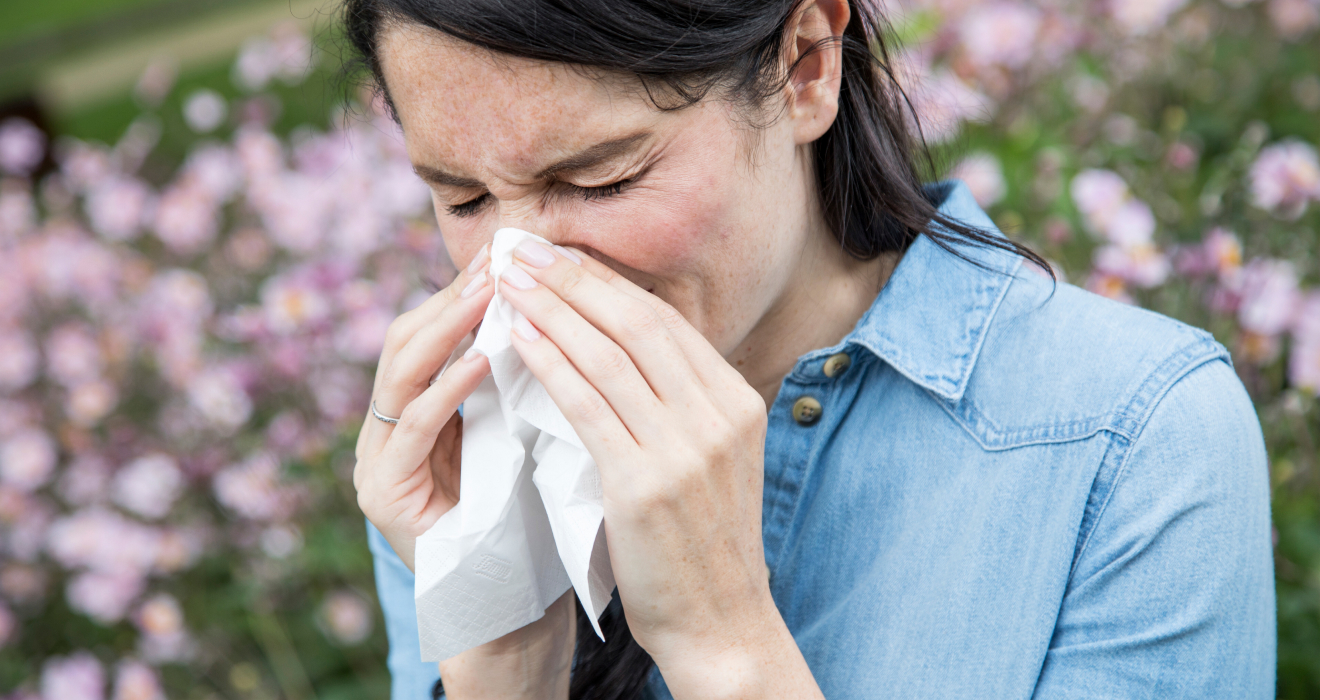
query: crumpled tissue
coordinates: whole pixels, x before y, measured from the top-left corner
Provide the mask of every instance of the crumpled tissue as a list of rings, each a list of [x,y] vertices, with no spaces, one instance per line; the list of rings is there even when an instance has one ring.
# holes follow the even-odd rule
[[[615,585],[605,540],[600,479],[596,464],[564,416],[512,346],[509,335],[518,314],[497,289],[471,346],[490,359],[491,372],[464,403],[459,503],[416,541],[415,559],[416,575],[415,595],[422,661],[442,661],[540,619],[547,608],[572,586],[602,639],[597,620],[608,604]],[[512,262],[513,248],[528,238],[550,245],[545,239],[519,229],[505,228],[496,232],[491,247],[491,274],[495,281]]]

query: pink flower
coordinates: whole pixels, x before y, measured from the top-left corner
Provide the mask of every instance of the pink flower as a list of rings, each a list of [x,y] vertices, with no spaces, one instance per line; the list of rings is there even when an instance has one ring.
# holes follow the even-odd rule
[[[47,660],[42,671],[40,687],[43,700],[103,700],[106,682],[104,670],[100,662],[90,652],[80,651],[68,657],[54,657]]]
[[[302,534],[296,527],[289,525],[278,525],[265,529],[260,536],[260,544],[263,551],[273,559],[284,559],[301,549],[303,542]]]
[[[1082,171],[1075,176],[1071,184],[1071,192],[1072,198],[1090,230],[1096,233],[1104,233],[1108,231],[1110,221],[1121,208],[1127,203],[1130,193],[1127,185],[1120,176],[1109,170],[1090,169]]]
[[[265,312],[267,326],[273,333],[288,334],[309,326],[319,325],[328,319],[332,308],[329,301],[306,274],[286,274],[268,279],[263,285],[261,291],[262,306]]]
[[[99,379],[78,384],[71,389],[65,403],[65,413],[73,424],[83,427],[93,427],[112,411],[118,403],[118,392],[115,384],[107,380]]]
[[[1299,141],[1291,140],[1265,147],[1250,168],[1249,175],[1253,203],[1258,207],[1271,211],[1286,219],[1297,219],[1305,210],[1309,201],[1320,198],[1320,164],[1317,160],[1316,150],[1308,144]]]
[[[1007,187],[999,161],[994,155],[984,152],[977,152],[967,156],[952,170],[950,177],[963,181],[971,191],[974,198],[981,207],[986,208],[996,203],[1004,197],[1007,191]]]
[[[1294,325],[1293,341],[1288,364],[1288,378],[1294,385],[1313,392],[1320,397],[1320,291],[1313,291],[1299,304]]]
[[[263,182],[283,169],[285,156],[282,143],[272,134],[263,130],[252,128],[240,129],[234,140],[236,152],[250,182]]]
[[[157,237],[172,251],[180,255],[193,255],[202,251],[215,238],[219,224],[219,214],[215,200],[198,186],[186,182],[169,187],[161,196],[155,213],[154,228]]]
[[[1238,311],[1238,321],[1244,329],[1265,336],[1273,336],[1282,333],[1292,325],[1300,298],[1296,272],[1291,262],[1266,258],[1254,259],[1244,267],[1236,286],[1241,299]]]
[[[134,94],[143,102],[149,106],[154,107],[159,105],[174,87],[178,72],[176,62],[167,58],[153,60],[148,64],[139,78],[134,89]]]
[[[1110,218],[1104,232],[1107,239],[1122,247],[1132,247],[1148,245],[1151,241],[1156,227],[1156,221],[1153,213],[1147,204],[1137,199],[1130,199],[1115,211]]]
[[[1012,69],[1022,68],[1031,59],[1037,35],[1042,23],[1042,16],[1039,10],[1027,5],[1010,2],[997,1],[982,5],[974,5],[963,17],[958,26],[959,40],[968,59],[977,67],[983,69],[996,66]]]
[[[157,557],[152,568],[156,573],[169,574],[187,569],[197,562],[203,552],[205,542],[203,533],[194,529],[167,529],[160,533],[157,550]]]
[[[58,487],[61,498],[70,505],[79,506],[89,505],[103,499],[106,495],[110,481],[111,469],[107,461],[98,454],[83,454],[76,457],[66,468],[58,483]]]
[[[1132,304],[1133,301],[1122,278],[1097,271],[1091,274],[1086,281],[1085,288],[1091,292],[1127,304]]]
[[[85,323],[75,321],[65,323],[52,331],[46,341],[47,371],[51,378],[63,385],[71,386],[98,378],[104,367],[104,358],[92,329]]]
[[[183,476],[174,459],[166,455],[158,453],[144,456],[134,460],[120,469],[113,480],[113,500],[119,505],[148,519],[158,519],[166,515],[184,488]]]
[[[211,132],[218,128],[224,121],[228,113],[228,106],[221,94],[209,89],[200,89],[195,91],[186,98],[183,108],[184,118],[190,129],[199,134],[203,134]]]
[[[166,700],[163,689],[155,671],[150,667],[139,661],[128,660],[121,663],[117,669],[112,700]]]
[[[234,151],[226,147],[215,145],[200,147],[190,155],[184,164],[179,179],[187,181],[190,186],[194,186],[218,203],[227,202],[240,188],[244,179],[242,164]]]
[[[36,379],[40,363],[40,356],[33,340],[26,332],[14,329],[0,329],[0,389],[15,391],[30,385]]]
[[[281,520],[291,515],[296,502],[296,491],[283,483],[280,465],[277,459],[269,453],[261,452],[255,454],[242,463],[229,466],[215,475],[213,485],[216,496],[222,505],[244,518],[262,521]]]
[[[1111,0],[1109,9],[1117,25],[1129,35],[1140,36],[1164,25],[1169,18],[1186,4],[1187,0]]]
[[[104,238],[113,241],[126,241],[137,237],[141,230],[152,202],[153,193],[145,183],[132,177],[117,175],[102,180],[89,190],[85,205],[89,221],[93,229]]]
[[[80,141],[74,141],[61,146],[59,159],[62,173],[69,186],[80,192],[89,189],[113,173],[109,151],[104,146],[85,143]]]
[[[1286,39],[1297,39],[1314,29],[1320,25],[1320,4],[1314,0],[1270,0],[1267,8],[1268,14],[1277,31]]]
[[[41,163],[45,156],[46,138],[45,134],[33,124],[25,119],[17,117],[12,117],[0,123],[0,171],[11,175],[25,176],[31,173]]]
[[[79,574],[70,581],[66,589],[66,597],[71,608],[79,611],[101,624],[110,625],[122,620],[131,604],[145,589],[145,581],[139,573],[122,570],[109,573],[90,571]]]
[[[939,70],[928,78],[918,78],[914,88],[909,90],[923,135],[931,143],[944,143],[955,137],[960,131],[963,123],[969,121],[984,121],[993,114],[993,102],[986,96],[970,87],[955,75],[945,70]]]
[[[47,548],[52,557],[67,569],[85,568],[104,573],[128,573],[140,577],[151,571],[158,558],[161,535],[156,529],[96,506],[91,506],[58,520],[50,527],[47,538]]]
[[[196,410],[214,427],[224,433],[230,433],[245,424],[253,412],[253,403],[235,373],[224,368],[213,368],[205,371],[193,378],[188,387],[189,404]]]
[[[395,315],[385,309],[376,307],[362,310],[351,315],[347,321],[336,331],[335,346],[342,357],[352,362],[373,362],[378,359],[383,347],[386,332]]]
[[[0,188],[0,244],[17,240],[29,231],[36,224],[36,209],[30,192],[24,188]]]
[[[7,438],[0,447],[0,481],[27,492],[33,491],[44,485],[52,477],[58,457],[55,443],[46,433],[36,428],[26,428]]]
[[[176,599],[168,594],[160,593],[149,597],[138,609],[132,619],[142,633],[139,642],[141,653],[149,660],[155,662],[171,662],[183,660],[192,655],[194,644],[185,627],[183,613]]]
[[[1237,236],[1230,231],[1219,227],[1215,227],[1206,233],[1202,243],[1202,248],[1206,262],[1211,270],[1215,272],[1221,279],[1226,279],[1236,274],[1241,269],[1243,252],[1241,243]]]
[[[373,615],[361,597],[351,592],[342,590],[329,594],[323,602],[319,612],[319,621],[324,632],[334,641],[343,645],[356,645],[365,640],[371,633],[373,626]]]
[[[1140,244],[1129,246],[1105,245],[1095,251],[1095,269],[1144,288],[1155,287],[1165,282],[1171,269],[1170,263],[1165,255],[1151,244]]]
[[[38,601],[43,597],[47,586],[47,577],[41,569],[33,565],[16,562],[11,562],[4,565],[0,572],[0,593],[7,599],[21,605]]]

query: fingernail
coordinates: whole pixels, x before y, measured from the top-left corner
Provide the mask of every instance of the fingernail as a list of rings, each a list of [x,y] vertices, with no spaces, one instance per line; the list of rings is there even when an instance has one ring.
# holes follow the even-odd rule
[[[467,268],[467,272],[471,273],[475,272],[481,268],[488,258],[488,244],[484,244]]]
[[[467,350],[464,354],[462,360],[466,362],[474,360],[477,357],[483,356],[481,352],[474,347]]]
[[[525,318],[520,316],[513,322],[513,329],[523,340],[531,342],[541,338],[541,333]]]
[[[534,288],[537,283],[529,274],[516,265],[511,265],[502,273],[501,278],[506,282],[518,289],[527,290]]]
[[[461,298],[469,298],[486,285],[486,274],[481,275],[473,278],[460,294]]]
[[[514,252],[514,256],[537,268],[546,268],[555,262],[555,256],[547,247],[533,240],[526,240],[516,246]]]
[[[553,247],[563,256],[576,264],[581,265],[582,261],[581,257],[573,251],[562,246],[557,245]]]

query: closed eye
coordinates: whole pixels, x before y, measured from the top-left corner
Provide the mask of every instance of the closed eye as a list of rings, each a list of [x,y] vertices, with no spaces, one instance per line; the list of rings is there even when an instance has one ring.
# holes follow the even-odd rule
[[[560,183],[569,193],[586,201],[593,201],[616,196],[633,184],[635,177],[604,185],[586,187],[564,182]],[[450,215],[458,217],[469,217],[477,214],[491,201],[491,194],[487,192],[465,202],[447,206],[446,210]]]

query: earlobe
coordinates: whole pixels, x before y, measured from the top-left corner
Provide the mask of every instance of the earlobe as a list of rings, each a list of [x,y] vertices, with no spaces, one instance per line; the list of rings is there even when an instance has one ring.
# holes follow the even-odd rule
[[[795,122],[795,138],[801,145],[815,140],[825,133],[833,122],[837,112],[842,66],[842,35],[851,17],[848,0],[810,0],[800,8],[789,29],[793,38],[787,57],[790,74],[786,87],[789,101],[789,115]]]

